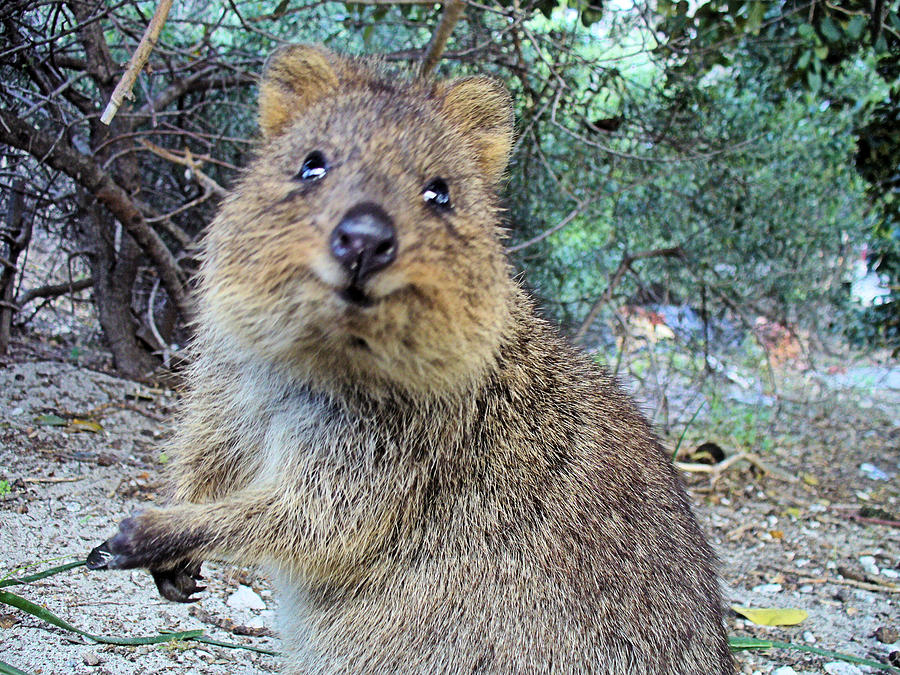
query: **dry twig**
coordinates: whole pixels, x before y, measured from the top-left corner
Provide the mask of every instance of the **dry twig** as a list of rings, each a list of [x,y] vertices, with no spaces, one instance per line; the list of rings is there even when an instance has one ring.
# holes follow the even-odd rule
[[[102,123],[109,125],[125,98],[132,98],[131,92],[138,75],[145,65],[153,48],[156,43],[174,0],[161,0],[151,20],[131,58],[124,74],[115,88],[107,105],[100,119]]]
[[[450,0],[444,6],[441,20],[432,37],[420,68],[419,76],[424,78],[428,76],[438,63],[455,26],[465,9],[465,3],[461,0]]]
[[[173,152],[144,139],[138,139],[139,144],[149,151],[158,156],[171,162],[188,167],[199,184],[216,198],[221,199],[225,197],[227,192],[219,183],[200,170],[202,163],[199,159],[194,157],[190,150],[186,148],[183,155]]]
[[[767,463],[755,453],[741,452],[726,459],[718,464],[712,465],[696,463],[675,462],[675,466],[680,470],[693,473],[711,473],[711,484],[714,485],[728,469],[741,461],[745,461],[760,469],[763,473],[771,475],[785,482],[796,483],[799,479],[773,467]]]
[[[587,331],[596,319],[603,306],[609,302],[615,289],[620,283],[626,272],[630,270],[633,263],[639,260],[654,257],[684,257],[684,250],[680,246],[656,249],[630,254],[624,254],[618,267],[611,277],[608,286],[594,304],[572,340],[577,344],[581,343]]]

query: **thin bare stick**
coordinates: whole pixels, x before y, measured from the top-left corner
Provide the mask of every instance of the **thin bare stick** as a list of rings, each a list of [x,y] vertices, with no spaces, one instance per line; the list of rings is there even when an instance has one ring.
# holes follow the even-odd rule
[[[613,292],[633,263],[639,260],[652,257],[684,257],[684,250],[680,247],[672,247],[639,252],[634,254],[625,254],[611,277],[606,289],[594,304],[572,339],[577,345],[582,341],[587,331],[596,319],[602,308],[611,298]]]
[[[507,253],[512,253],[528,247],[546,238],[567,226],[575,218],[582,213],[586,205],[593,199],[588,202],[579,202],[577,206],[564,218],[560,222],[530,239],[505,249]]]
[[[798,583],[813,583],[817,584],[824,583],[830,583],[838,585],[844,585],[871,591],[875,592],[892,593],[900,593],[900,587],[889,585],[858,581],[851,579],[831,577],[829,578],[818,578],[798,577]]]
[[[7,206],[6,221],[8,235],[4,234],[0,239],[0,251],[6,252],[9,258],[0,258],[0,354],[6,353],[11,337],[12,318],[17,311],[15,303],[15,285],[18,256],[26,249],[31,239],[33,219],[26,218],[24,184],[23,179],[17,178],[12,185]]]
[[[160,281],[158,277],[154,283],[147,304],[147,320],[152,333],[157,342],[162,355],[165,368],[169,370],[171,359],[171,351],[168,344],[163,338],[156,324],[154,312],[155,301],[160,285]]]
[[[441,20],[432,37],[421,65],[419,76],[423,78],[428,76],[440,60],[450,36],[465,8],[464,0],[450,0],[444,6]]]
[[[115,88],[107,105],[100,119],[102,123],[109,125],[119,109],[125,98],[132,98],[132,90],[138,75],[145,65],[156,43],[174,0],[160,0],[152,18],[128,64],[124,74]]]
[[[171,162],[188,167],[191,171],[193,176],[202,187],[218,199],[222,199],[227,195],[227,191],[220,184],[199,169],[202,164],[202,160],[194,157],[190,150],[186,148],[183,155],[170,151],[144,139],[139,139],[138,142],[146,149],[154,154]]]
[[[588,206],[594,203],[600,198],[613,198],[623,193],[647,183],[654,178],[651,174],[612,192],[582,201],[578,201],[578,205],[559,223],[529,239],[506,249],[506,253],[513,253],[528,247],[545,239],[565,227]],[[536,139],[535,140],[536,146],[547,171],[560,188],[569,194],[547,165]]]
[[[43,286],[28,290],[23,293],[19,302],[19,308],[23,307],[33,300],[40,298],[52,298],[86,289],[92,287],[94,283],[92,277],[78,280]]]
[[[799,480],[793,476],[770,465],[755,453],[747,452],[741,452],[727,458],[723,462],[713,465],[675,461],[674,465],[680,470],[693,473],[709,473],[711,477],[711,484],[714,485],[729,468],[742,461],[748,462],[766,474],[771,475],[784,482],[795,483]]]
[[[27,477],[22,480],[25,482],[38,484],[45,483],[49,484],[60,483],[75,482],[86,479],[86,476],[78,476],[76,477]]]

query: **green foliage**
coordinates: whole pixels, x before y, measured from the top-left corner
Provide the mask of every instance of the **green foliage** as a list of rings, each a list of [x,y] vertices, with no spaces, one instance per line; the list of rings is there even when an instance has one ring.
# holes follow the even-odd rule
[[[758,77],[742,76],[721,68],[688,82],[674,76],[670,63],[635,51],[614,32],[605,39],[590,31],[571,39],[580,52],[600,63],[616,63],[615,69],[598,68],[574,77],[560,109],[587,111],[552,124],[536,124],[522,144],[513,168],[510,195],[515,245],[550,228],[580,202],[588,204],[566,228],[519,253],[517,259],[554,314],[563,321],[578,322],[605,287],[607,277],[625,253],[676,246],[684,248],[686,259],[658,259],[640,264],[639,272],[626,278],[616,296],[621,303],[648,286],[664,287],[675,297],[697,306],[700,286],[706,287],[714,304],[726,297],[791,317],[818,303],[843,306],[845,297],[841,284],[847,241],[861,242],[866,227],[863,185],[852,169],[854,115],[847,109],[824,104],[803,92],[775,91],[775,73],[745,54]],[[578,120],[622,117],[626,122],[618,134],[585,133]],[[553,22],[536,22],[535,30],[576,30],[561,12]],[[864,90],[867,84],[865,72],[847,74],[842,82],[848,90]],[[631,26],[631,41],[641,43],[647,36]],[[530,110],[522,108],[521,115],[527,122]]]
[[[725,0],[709,0],[694,7],[691,13],[688,3],[663,0],[657,4],[661,18],[657,26],[666,39],[659,49],[668,58],[671,78],[697,77],[715,66],[726,67],[739,76],[754,77],[765,71],[776,75],[775,86],[779,92],[806,91],[810,98],[849,111],[853,126],[848,135],[858,144],[853,165],[866,182],[871,208],[871,268],[888,277],[893,294],[890,302],[862,311],[848,328],[853,336],[900,347],[900,263],[897,242],[900,237],[900,0],[873,3],[863,0],[844,0],[828,3],[792,1],[780,3]],[[846,80],[853,76],[865,78],[867,86],[845,89]]]

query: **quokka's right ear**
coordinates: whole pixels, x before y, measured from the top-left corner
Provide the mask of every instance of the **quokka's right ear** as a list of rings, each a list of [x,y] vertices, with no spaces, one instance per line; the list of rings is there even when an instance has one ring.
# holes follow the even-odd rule
[[[338,84],[338,77],[331,62],[337,58],[325,48],[309,45],[292,45],[280,48],[272,54],[267,63],[260,86],[259,103],[259,124],[264,137],[269,138],[279,135],[314,102],[336,88]]]

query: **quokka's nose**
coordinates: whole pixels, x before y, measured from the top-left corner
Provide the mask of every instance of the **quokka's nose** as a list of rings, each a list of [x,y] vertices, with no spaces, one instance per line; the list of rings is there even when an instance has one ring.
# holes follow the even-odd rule
[[[360,281],[391,264],[396,259],[397,247],[396,232],[391,218],[379,205],[369,202],[364,202],[350,208],[330,236],[329,246],[332,254],[350,274],[354,282]]]

